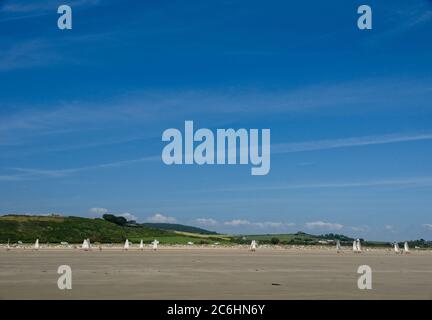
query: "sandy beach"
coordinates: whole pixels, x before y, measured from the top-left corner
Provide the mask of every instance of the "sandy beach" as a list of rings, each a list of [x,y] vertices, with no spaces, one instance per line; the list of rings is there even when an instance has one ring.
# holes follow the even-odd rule
[[[328,248],[297,249],[293,248],[260,248],[255,252],[249,252],[246,247],[214,248],[161,247],[156,253],[147,247],[143,252],[135,248],[124,252],[119,248],[85,251],[79,249],[45,248],[35,251],[30,249],[14,248],[8,252],[4,247],[0,251],[0,299],[432,299],[432,251],[414,251],[408,255],[396,255],[390,250],[379,249],[354,255],[348,248],[340,254]],[[357,286],[359,265],[369,265],[373,272],[373,290],[359,290]],[[69,265],[72,270],[72,290],[59,290],[57,286],[58,275],[57,270],[60,265]]]

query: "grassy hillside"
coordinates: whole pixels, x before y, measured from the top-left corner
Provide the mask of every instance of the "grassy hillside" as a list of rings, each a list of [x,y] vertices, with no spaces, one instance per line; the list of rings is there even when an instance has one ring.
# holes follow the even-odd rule
[[[177,231],[190,233],[203,234],[218,234],[215,232],[204,229],[196,227],[178,224],[166,223],[144,223],[139,225],[165,230]]]
[[[19,241],[26,243],[34,242],[37,237],[42,242],[58,243],[64,241],[71,243],[81,243],[85,238],[89,238],[92,242],[115,243],[119,243],[127,239],[133,242],[139,242],[142,238],[146,243],[156,238],[162,243],[186,243],[190,241],[198,243],[201,239],[193,234],[185,235],[170,231],[153,228],[146,226],[120,226],[102,219],[92,219],[77,217],[43,216],[7,215],[9,216],[0,216],[0,242],[4,243],[9,240],[13,243]]]
[[[38,238],[41,243],[58,243],[62,242],[77,243],[82,243],[83,239],[88,238],[93,242],[108,243],[120,243],[128,239],[134,243],[138,243],[142,238],[145,243],[149,243],[155,238],[163,244],[184,244],[191,242],[198,244],[212,244],[217,242],[221,244],[250,244],[250,240],[256,240],[261,244],[306,245],[326,244],[322,241],[328,241],[328,245],[334,245],[333,240],[339,239],[343,245],[351,245],[353,239],[342,235],[333,234],[321,235],[313,235],[301,232],[293,234],[270,234],[235,236],[207,233],[203,229],[185,226],[187,230],[192,230],[196,232],[190,232],[178,230],[181,225],[171,224],[123,225],[119,225],[103,219],[92,219],[79,217],[45,216],[6,215],[0,217],[0,243],[6,243],[9,239],[12,244],[20,241],[27,243],[32,243]],[[410,246],[423,248],[432,246],[432,242],[421,240],[409,242]],[[391,244],[386,242],[366,242],[362,241],[365,246],[374,247],[386,247],[391,248]],[[176,231],[165,229],[167,225],[171,227]]]

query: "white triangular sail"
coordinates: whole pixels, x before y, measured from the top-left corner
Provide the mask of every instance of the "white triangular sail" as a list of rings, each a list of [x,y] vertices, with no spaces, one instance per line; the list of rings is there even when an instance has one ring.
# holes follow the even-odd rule
[[[144,249],[144,244],[142,239],[141,239],[139,247],[141,251],[142,250]]]
[[[253,240],[251,241],[250,250],[252,251],[256,251],[256,249],[257,245],[255,240]]]
[[[124,250],[128,250],[129,248],[129,241],[127,238],[124,245]]]
[[[159,241],[155,239],[152,243],[152,248],[153,250],[157,250],[159,242]]]
[[[409,253],[410,251],[410,249],[407,241],[406,243],[405,241],[404,246],[404,251],[405,253]]]
[[[88,248],[91,249],[91,243],[89,238],[87,238],[87,240]]]
[[[394,244],[394,249],[395,253],[400,253],[400,250],[399,245],[396,241]]]
[[[36,239],[34,246],[34,249],[37,250],[38,250],[40,246],[39,245],[39,239]]]
[[[341,245],[339,240],[336,240],[336,250],[339,251],[341,250]]]
[[[84,239],[82,246],[82,249],[86,251],[88,251],[90,248],[89,243],[87,239]]]
[[[361,242],[360,239],[357,239],[356,244],[357,248],[357,252],[362,252]]]

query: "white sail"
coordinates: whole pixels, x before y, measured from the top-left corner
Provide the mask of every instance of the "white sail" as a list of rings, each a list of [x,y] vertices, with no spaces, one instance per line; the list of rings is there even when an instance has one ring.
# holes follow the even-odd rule
[[[398,244],[396,241],[394,244],[394,249],[395,253],[400,253],[400,249]]]
[[[40,246],[39,245],[39,239],[36,239],[34,247],[35,250],[38,250]]]
[[[405,242],[404,245],[404,249],[405,253],[409,253],[410,252],[410,248],[409,247],[408,242]]]
[[[357,248],[357,243],[354,239],[353,244],[353,252],[357,252],[358,251]]]
[[[361,242],[358,238],[356,242],[357,252],[362,252]]]
[[[84,239],[82,246],[82,250],[83,249],[86,251],[90,249],[89,243],[87,239]]]
[[[250,249],[251,251],[255,251],[256,249],[256,241],[254,240],[251,241]]]
[[[158,240],[157,242],[156,238],[152,243],[152,246],[153,250],[157,250],[159,242]]]
[[[91,243],[89,238],[87,238],[87,240],[88,248],[91,249]]]
[[[139,250],[143,250],[144,248],[143,240],[141,239],[139,248],[141,249]]]
[[[341,250],[341,245],[339,240],[336,240],[336,250],[339,251]]]
[[[124,250],[128,250],[129,248],[129,241],[127,238],[124,245]]]

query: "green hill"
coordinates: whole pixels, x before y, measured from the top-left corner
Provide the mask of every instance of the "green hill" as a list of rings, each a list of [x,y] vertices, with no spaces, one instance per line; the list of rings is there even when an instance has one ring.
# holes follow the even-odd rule
[[[140,225],[158,229],[176,231],[201,234],[206,234],[210,235],[212,234],[216,235],[217,233],[215,232],[200,228],[196,227],[178,224],[164,223],[142,223],[144,224],[140,224]]]
[[[26,243],[33,243],[37,238],[43,243],[47,242],[52,243],[68,242],[71,243],[81,243],[85,238],[89,238],[91,242],[112,243],[119,243],[127,239],[133,242],[139,242],[142,238],[146,243],[156,238],[162,243],[186,243],[189,241],[197,242],[201,239],[192,235],[183,235],[175,232],[142,225],[132,226],[120,226],[111,222],[101,219],[92,219],[79,217],[45,216],[7,215],[5,216],[0,216],[0,242],[4,243],[9,240],[12,243],[19,241]]]
[[[82,243],[83,239],[88,238],[93,242],[108,243],[120,243],[128,239],[134,243],[138,243],[142,238],[145,243],[149,243],[155,238],[163,244],[185,244],[190,241],[199,244],[211,244],[217,242],[224,244],[230,243],[235,244],[249,244],[251,240],[256,240],[261,244],[306,245],[334,245],[337,238],[343,245],[350,246],[353,239],[343,235],[335,234],[313,235],[302,232],[292,234],[227,235],[222,235],[204,229],[177,224],[154,223],[136,224],[120,224],[100,218],[94,219],[80,217],[11,215],[0,216],[0,243],[5,243],[9,241],[13,243],[20,241],[24,243],[33,243],[37,238],[42,243],[58,243],[62,242],[75,243]],[[391,243],[362,241],[364,245],[372,247],[391,247]],[[411,241],[410,246],[426,247],[431,246],[431,243],[422,239],[417,241]]]

